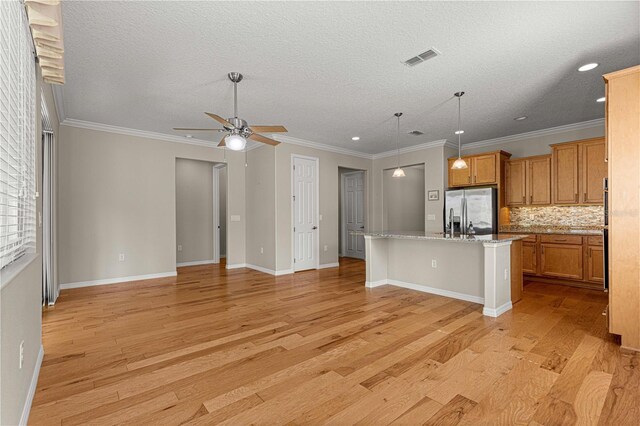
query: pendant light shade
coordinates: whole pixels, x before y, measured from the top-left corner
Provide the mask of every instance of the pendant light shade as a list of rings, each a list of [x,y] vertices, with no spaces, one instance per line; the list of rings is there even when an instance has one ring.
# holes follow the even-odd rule
[[[398,167],[394,171],[392,177],[404,177],[406,176],[404,171],[403,169]]]
[[[396,178],[405,177],[405,173],[401,167],[400,169],[399,162],[399,147],[400,125],[400,117],[401,117],[403,113],[396,113],[394,114],[397,118],[397,131],[396,138],[397,160],[397,166],[393,173],[392,177]]]
[[[464,92],[457,92],[453,95],[458,98],[458,125],[455,133],[458,137],[458,157],[452,165],[451,169],[454,170],[467,169],[468,166],[465,160],[461,158],[461,135],[465,132],[460,128],[461,110],[461,98],[464,94]]]

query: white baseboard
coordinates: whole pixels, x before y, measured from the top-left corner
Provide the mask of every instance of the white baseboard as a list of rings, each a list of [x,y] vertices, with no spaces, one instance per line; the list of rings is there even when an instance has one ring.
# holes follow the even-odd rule
[[[26,426],[27,425],[31,407],[36,390],[40,370],[44,355],[44,349],[41,344],[36,362],[33,373],[26,400],[23,409],[19,425],[22,426]]]
[[[98,280],[80,282],[68,283],[61,284],[60,287],[62,289],[69,289],[92,286],[115,284],[126,282],[144,280],[168,277],[176,276],[178,272],[174,271],[161,273],[141,275]]]
[[[293,269],[279,270],[274,270],[256,265],[250,264],[246,264],[247,268],[255,270],[272,275],[277,276],[285,275],[293,273]]]
[[[386,284],[423,292],[466,301],[480,304],[484,304],[484,298],[465,294],[443,289],[435,288],[419,284],[411,283],[395,280],[386,279],[372,282],[365,282],[366,287],[372,288],[384,285]]]
[[[177,263],[176,267],[192,266],[212,264],[213,264],[217,263],[213,260],[200,260],[202,261],[197,261],[183,262]]]
[[[494,309],[485,307],[483,309],[483,315],[493,317],[497,317],[506,312],[512,309],[512,302],[510,301]]]
[[[319,265],[317,269],[322,269],[338,267],[340,266],[338,262],[333,263],[323,264]]]
[[[247,264],[246,263],[243,263],[239,264],[226,264],[226,269],[233,269],[246,268],[247,266]]]

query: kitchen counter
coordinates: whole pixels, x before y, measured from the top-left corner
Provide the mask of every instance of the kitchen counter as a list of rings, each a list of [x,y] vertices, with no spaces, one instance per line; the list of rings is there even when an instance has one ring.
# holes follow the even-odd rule
[[[500,235],[509,234],[519,234],[523,233],[534,234],[551,234],[574,235],[602,235],[603,233],[604,226],[571,227],[563,226],[544,225],[528,226],[520,226],[504,225],[500,227]]]
[[[522,286],[521,240],[526,238],[527,234],[503,234],[464,236],[456,234],[452,237],[443,233],[430,233],[422,231],[375,231],[371,232],[355,232],[351,235],[363,235],[365,240],[366,272],[365,287],[372,288],[385,285],[392,285],[452,298],[459,299],[484,305],[483,314],[492,317],[496,317],[511,309],[513,302],[519,300]]]
[[[497,243],[520,240],[528,237],[519,233],[507,233],[483,235],[465,235],[455,234],[451,236],[447,233],[432,233],[421,231],[376,231],[368,232],[354,231],[352,235],[362,235],[366,237],[402,239],[423,240],[438,240],[451,242],[472,243]]]

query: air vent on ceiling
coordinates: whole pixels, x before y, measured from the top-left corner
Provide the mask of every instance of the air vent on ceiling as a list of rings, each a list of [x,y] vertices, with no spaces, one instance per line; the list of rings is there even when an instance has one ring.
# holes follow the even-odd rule
[[[418,130],[414,130],[407,133],[410,135],[417,136],[423,135],[424,133]]]
[[[412,67],[417,65],[425,61],[433,58],[441,54],[439,51],[434,48],[432,48],[418,55],[403,62],[407,66]]]

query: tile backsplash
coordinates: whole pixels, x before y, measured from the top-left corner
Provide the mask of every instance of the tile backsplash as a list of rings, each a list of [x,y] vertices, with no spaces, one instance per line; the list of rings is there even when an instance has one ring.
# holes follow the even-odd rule
[[[538,226],[543,225],[575,227],[600,226],[604,224],[604,206],[545,206],[543,207],[515,207],[510,209],[510,220],[512,226]]]

